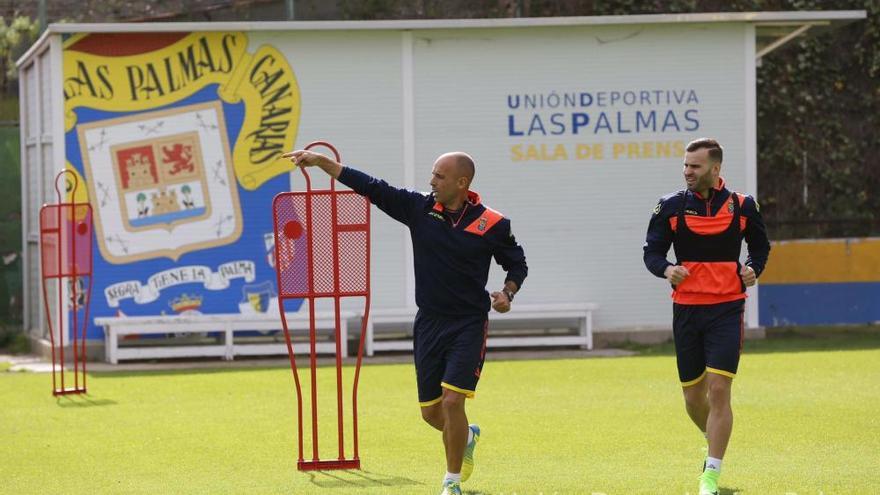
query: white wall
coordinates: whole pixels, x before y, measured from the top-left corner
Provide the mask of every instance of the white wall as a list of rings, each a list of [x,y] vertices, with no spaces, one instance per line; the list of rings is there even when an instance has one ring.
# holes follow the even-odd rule
[[[313,141],[328,141],[338,148],[344,162],[396,185],[403,184],[402,151],[402,123],[400,34],[395,31],[374,32],[317,32],[300,34],[255,32],[250,35],[252,48],[264,43],[273,45],[287,57],[300,85],[302,107],[296,146],[301,147]],[[374,307],[399,307],[405,305],[404,281],[408,267],[403,264],[406,229],[374,208],[372,216],[372,299]],[[326,188],[328,181],[317,171],[312,173],[313,187]],[[298,170],[293,176],[293,187],[303,187],[302,178]],[[323,147],[316,151],[328,152]]]
[[[47,336],[40,273],[39,240],[39,214],[41,205],[48,202],[57,202],[54,181],[55,176],[60,169],[54,156],[53,101],[52,85],[54,75],[50,45],[46,44],[20,71],[21,129],[23,240],[25,313],[25,326],[28,330],[41,336]],[[53,313],[57,296],[54,291],[55,283],[50,283],[48,287],[50,309]]]
[[[659,197],[682,187],[680,156],[646,159],[607,156],[616,142],[685,142],[701,136],[714,136],[726,147],[723,175],[733,189],[746,189],[744,70],[747,62],[743,48],[745,25],[669,25],[412,31],[415,138],[415,187],[426,190],[434,157],[449,150],[464,150],[475,156],[478,168],[474,187],[488,204],[511,217],[516,236],[525,248],[531,273],[517,302],[590,301],[602,305],[595,321],[597,328],[669,326],[670,310],[668,285],[648,273],[642,264],[642,246],[650,213]],[[408,41],[399,31],[364,32],[253,33],[252,44],[272,43],[286,54],[301,86],[303,106],[297,145],[324,138],[339,146],[345,162],[397,185],[404,184],[401,44]],[[596,134],[588,124],[575,135],[567,129],[562,135],[509,137],[508,115],[515,115],[517,131],[524,131],[535,112],[546,120],[556,111],[589,113],[594,120],[600,110],[612,118],[622,111],[623,128],[632,127],[635,110],[677,113],[682,131]],[[373,252],[373,307],[398,307],[410,300],[405,281],[410,268],[405,258],[406,230],[374,209]],[[514,161],[510,147],[517,144],[562,145],[572,151],[577,143],[605,146],[606,158],[599,160]],[[656,102],[644,105],[609,104],[611,91],[693,90],[699,102]],[[560,95],[585,92],[593,94],[594,103],[587,107],[550,109],[545,97],[554,91]],[[544,108],[511,110],[508,106],[508,95],[545,95]],[[699,129],[687,132],[680,115],[688,109],[697,109]],[[500,286],[504,276],[496,266],[489,287]],[[597,107],[598,92],[606,92],[605,106]]]

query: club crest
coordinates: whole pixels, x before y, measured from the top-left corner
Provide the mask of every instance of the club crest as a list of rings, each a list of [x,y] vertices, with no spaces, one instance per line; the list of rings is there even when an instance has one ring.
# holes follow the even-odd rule
[[[175,259],[187,252],[228,244],[238,239],[242,230],[242,219],[229,145],[224,126],[223,109],[219,102],[209,102],[79,125],[78,133],[91,197],[96,197],[95,220],[98,245],[107,259],[120,263],[165,256]]]

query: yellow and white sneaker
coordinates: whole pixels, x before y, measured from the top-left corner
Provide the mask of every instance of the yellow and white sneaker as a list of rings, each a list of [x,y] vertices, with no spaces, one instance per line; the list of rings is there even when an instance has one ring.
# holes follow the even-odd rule
[[[478,425],[472,423],[469,427],[473,434],[473,437],[466,447],[463,460],[461,472],[461,481],[463,482],[469,479],[474,469],[474,453],[476,445],[479,440],[481,431]]]
[[[459,482],[452,480],[445,480],[442,487],[442,492],[441,490],[440,495],[462,495],[461,487]]]

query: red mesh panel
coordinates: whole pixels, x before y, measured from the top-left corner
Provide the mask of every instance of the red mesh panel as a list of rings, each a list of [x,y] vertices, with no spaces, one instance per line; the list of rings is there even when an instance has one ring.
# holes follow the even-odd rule
[[[75,273],[79,275],[91,275],[91,254],[92,212],[91,207],[87,204],[45,205],[40,212],[41,252],[43,264],[43,277],[69,276]]]
[[[77,204],[75,207],[76,214],[72,220],[68,223],[68,234],[73,237],[72,245],[75,246],[75,256],[72,254],[75,260],[77,274],[87,274],[91,275],[91,270],[92,262],[91,257],[92,253],[91,244],[93,223],[92,210],[90,205]]]
[[[276,266],[279,271],[280,297],[307,297],[310,293],[349,295],[363,295],[368,289],[368,258],[369,202],[364,198],[352,192],[313,191],[309,193],[295,192],[278,194],[273,207],[276,224],[276,247],[279,258]],[[332,193],[336,196],[337,214],[337,251],[339,271],[339,288],[335,287],[334,252],[331,199]],[[307,249],[309,234],[311,242],[313,287],[310,292]],[[307,214],[307,203],[311,197],[311,222]]]
[[[366,228],[368,223],[369,203],[364,197],[358,195],[351,191],[337,193],[337,204],[338,214],[337,212],[338,225],[358,225]]]
[[[279,273],[279,297],[304,297],[308,291],[307,252],[307,230],[305,202],[306,198],[305,193],[283,193],[277,195],[273,203],[273,213],[276,227],[275,232],[276,251],[277,255],[276,268]]]
[[[334,261],[333,257],[334,247],[332,229],[331,195],[325,192],[312,192],[312,254],[314,291],[320,293],[334,293]]]
[[[365,295],[369,289],[369,202],[364,198],[351,191],[337,194],[337,216],[339,232],[339,245],[340,291],[345,295]]]
[[[366,247],[367,243],[367,233],[363,231],[355,232],[339,232],[340,295],[356,295],[365,293],[367,289],[367,272],[368,268]]]
[[[41,208],[40,213],[40,228],[41,226],[40,239],[41,242],[40,249],[42,260],[42,277],[57,277],[59,274],[59,262],[58,258],[59,242],[58,217],[58,205],[46,205]]]

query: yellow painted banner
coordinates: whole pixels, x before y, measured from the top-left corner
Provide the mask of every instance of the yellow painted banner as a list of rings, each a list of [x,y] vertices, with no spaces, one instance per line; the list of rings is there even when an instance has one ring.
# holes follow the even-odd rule
[[[114,112],[130,112],[150,110],[175,104],[212,84],[218,85],[218,99],[231,104],[243,102],[245,109],[244,119],[233,148],[234,171],[238,181],[246,190],[254,190],[269,179],[292,169],[290,161],[277,159],[280,153],[293,148],[301,108],[299,88],[294,73],[283,55],[273,47],[264,44],[252,53],[247,50],[248,41],[246,33],[192,33],[163,48],[135,55],[117,56],[96,55],[66,48],[63,60],[65,111],[65,130],[70,131],[77,123],[75,108],[82,107]]]
[[[771,255],[766,268],[759,280],[764,284],[796,284],[819,283],[870,282],[880,282],[880,238],[855,238],[853,239],[839,239],[780,241],[772,243]]]

